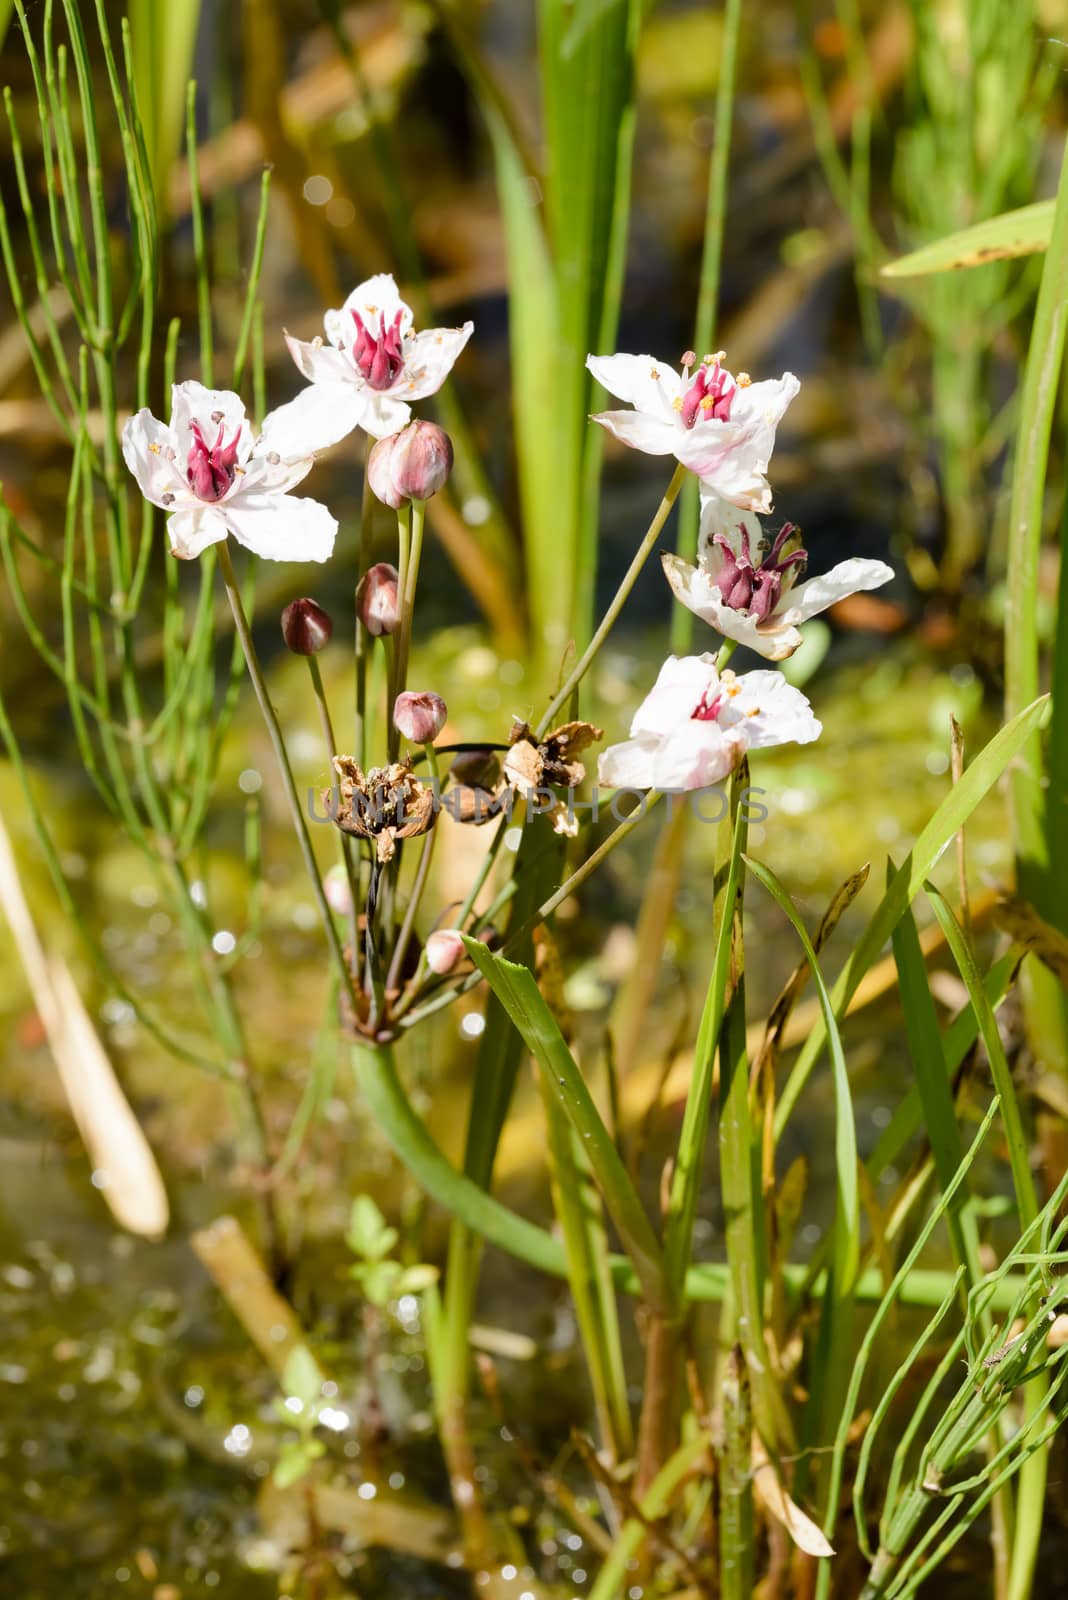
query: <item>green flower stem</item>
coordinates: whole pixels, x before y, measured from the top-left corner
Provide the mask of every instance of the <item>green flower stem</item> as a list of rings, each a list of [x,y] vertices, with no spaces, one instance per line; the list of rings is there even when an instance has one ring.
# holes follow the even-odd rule
[[[549,705],[537,726],[537,737],[543,736],[585,675],[615,623],[632,589],[659,537],[686,478],[688,470],[680,464],[676,468],[655,515],[621,583],[586,649]]]
[[[370,637],[363,625],[356,606],[354,642],[355,702],[355,757],[362,770],[366,770],[366,728],[367,672]],[[375,440],[367,434],[366,441],[360,527],[359,565],[360,582],[370,567],[375,499],[366,469]],[[392,674],[386,681],[391,682]]]
[[[389,761],[396,761],[399,748],[400,734],[393,721],[393,708],[397,695],[402,691],[404,684],[403,641],[405,620],[404,615],[404,598],[406,593],[412,534],[412,502],[404,501],[397,512],[398,538],[398,586],[398,619],[393,638],[388,685],[388,701],[387,716]]]
[[[292,819],[310,882],[319,910],[329,948],[346,993],[352,995],[352,981],[330,908],[326,899],[305,816],[290,765],[281,728],[271,701],[254,643],[226,541],[222,541],[216,548],[228,598],[252,683],[277,759]]]
[[[420,856],[405,913],[397,938],[385,986],[386,995],[396,992],[400,984],[404,962],[419,906],[427,884],[435,844],[439,830],[438,820],[423,837]],[[427,762],[436,790],[440,794],[440,773],[436,752],[431,742],[424,745]],[[421,951],[416,981],[425,969],[425,954]]]
[[[510,933],[499,952],[506,955],[514,953],[518,944],[553,913],[562,902],[585,882],[613,849],[623,842],[664,796],[658,791],[650,791],[644,805],[638,807],[635,813],[625,818],[579,868],[514,931]],[[442,1009],[473,988],[481,981],[481,975],[476,970],[445,993],[437,994],[404,1017],[403,1026],[411,1027],[435,1012]]]
[[[337,830],[341,855],[350,894],[350,946],[354,969],[358,959],[359,944],[358,935],[358,907],[360,903],[359,874],[352,838],[341,830]],[[306,657],[313,689],[319,709],[330,770],[332,784],[337,780],[334,759],[339,753],[320,668],[315,654]]]

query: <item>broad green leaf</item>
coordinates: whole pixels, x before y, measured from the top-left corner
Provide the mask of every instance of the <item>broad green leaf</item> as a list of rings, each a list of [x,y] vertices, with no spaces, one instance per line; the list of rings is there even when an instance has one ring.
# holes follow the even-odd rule
[[[913,277],[980,266],[995,260],[1017,257],[1045,250],[1051,237],[1055,202],[1047,199],[981,222],[928,245],[888,263],[881,268],[881,276],[892,278]]]
[[[1028,741],[1043,726],[1049,714],[1049,696],[1041,696],[1007,723],[973,760],[925,826],[874,913],[831,992],[836,1017],[842,1019],[861,980],[891,936],[902,913],[918,893],[940,855]],[[826,1030],[822,1018],[805,1044],[785,1086],[776,1114],[775,1135],[780,1138],[826,1039]]]
[[[674,1309],[659,1243],[610,1134],[600,1116],[587,1085],[532,974],[527,969],[490,952],[479,940],[464,936],[465,949],[503,1005],[560,1102],[583,1145],[609,1213],[642,1284],[647,1300],[658,1312],[669,1313]]]

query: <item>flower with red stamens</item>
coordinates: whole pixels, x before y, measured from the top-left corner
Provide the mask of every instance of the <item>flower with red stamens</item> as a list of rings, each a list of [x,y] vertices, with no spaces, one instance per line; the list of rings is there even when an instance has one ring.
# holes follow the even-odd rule
[[[196,381],[173,386],[171,423],[163,424],[145,408],[129,419],[123,431],[123,455],[145,498],[170,513],[167,524],[172,554],[188,560],[229,535],[265,559],[322,562],[331,554],[338,524],[322,504],[288,493],[311,471],[315,451],[332,441],[318,437],[306,403],[300,398],[268,415],[259,436],[255,438],[238,394],[208,389]]]
[[[598,781],[608,788],[690,790],[711,786],[725,779],[741,762],[749,750],[771,747],[790,742],[807,743],[817,739],[822,729],[804,695],[787,684],[781,673],[763,670],[737,676],[729,670],[718,673],[713,655],[667,658],[654,687],[636,711],[628,740],[604,750],[598,764]]]
[[[778,424],[800,385],[791,372],[778,379],[753,384],[745,373],[734,376],[722,366],[722,353],[706,356],[693,373],[694,355],[688,351],[680,372],[652,357],[617,354],[604,357],[588,356],[586,365],[597,381],[612,394],[628,402],[634,409],[601,412],[593,418],[627,446],[652,454],[671,455],[697,475],[706,488],[742,509],[767,511],[772,505],[767,473]]]
[[[286,334],[287,345],[299,370],[309,381],[323,430],[337,441],[358,426],[377,439],[396,433],[409,421],[411,403],[437,393],[474,329],[470,320],[461,327],[413,331],[413,311],[400,297],[393,276],[380,273],[360,284],[347,298],[342,308],[327,311],[323,319],[327,340],[300,341]]]
[[[661,557],[666,577],[676,598],[720,634],[774,661],[787,659],[803,641],[798,626],[850,594],[881,587],[894,576],[893,569],[881,561],[853,557],[839,563],[826,574],[800,582],[808,562],[796,525],[786,523],[769,547],[756,516],[733,507],[716,494],[702,495],[701,532],[696,567],[668,552]]]

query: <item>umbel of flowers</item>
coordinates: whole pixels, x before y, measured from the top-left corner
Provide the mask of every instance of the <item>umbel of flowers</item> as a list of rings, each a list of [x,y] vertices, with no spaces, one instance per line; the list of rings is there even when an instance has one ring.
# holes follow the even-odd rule
[[[411,405],[437,392],[472,333],[472,325],[418,331],[391,275],[379,274],[362,283],[324,321],[326,339],[285,340],[308,387],[253,428],[238,395],[189,381],[175,385],[168,424],[140,410],[123,431],[124,456],[145,497],[166,512],[171,553],[187,560],[216,545],[237,627],[278,756],[333,951],[350,982],[353,1025],[381,1039],[419,995],[419,985],[467,981],[459,934],[478,929],[467,904],[452,927],[438,925],[410,961],[415,914],[428,877],[441,785],[436,742],[446,726],[446,704],[435,691],[410,691],[406,683],[425,504],[447,484],[453,445],[439,425],[411,416]],[[821,577],[806,577],[808,558],[800,533],[789,521],[770,536],[759,519],[773,508],[768,471],[778,425],[800,385],[792,374],[758,383],[726,369],[721,353],[698,359],[690,351],[677,368],[648,355],[589,356],[590,373],[628,408],[597,413],[595,420],[630,448],[672,458],[699,479],[702,511],[696,565],[664,554],[663,568],[674,595],[725,641],[718,652],[668,659],[632,718],[628,738],[602,751],[597,772],[602,786],[643,790],[693,790],[720,783],[754,750],[815,740],[822,731],[806,698],[774,670],[733,673],[725,662],[739,643],[771,661],[783,661],[801,644],[800,625],[847,594],[877,587],[893,575],[883,562],[848,558]],[[341,879],[321,880],[227,550],[229,537],[266,559],[323,562],[332,554],[339,525],[325,505],[293,494],[320,454],[358,427],[368,436],[367,484],[398,516],[397,561],[371,565],[354,590],[357,639],[387,656],[388,747],[374,766],[362,746],[356,756],[338,752],[316,656],[330,641],[333,623],[311,598],[294,599],[282,618],[288,647],[307,657],[334,773],[333,814],[342,838]],[[660,531],[683,476],[679,470],[600,629],[537,725],[516,719],[501,763],[490,748],[460,757],[449,771],[458,821],[486,821],[516,792],[572,789],[585,775],[576,755],[603,735],[589,723],[553,724],[595,656]],[[379,875],[397,870],[403,841],[422,851],[407,912],[399,929],[380,910]],[[343,951],[332,916],[342,905],[350,921],[350,947]],[[571,813],[558,798],[551,809],[554,827],[574,833]],[[366,675],[358,674],[358,726],[365,727]],[[476,760],[478,779],[461,766]]]

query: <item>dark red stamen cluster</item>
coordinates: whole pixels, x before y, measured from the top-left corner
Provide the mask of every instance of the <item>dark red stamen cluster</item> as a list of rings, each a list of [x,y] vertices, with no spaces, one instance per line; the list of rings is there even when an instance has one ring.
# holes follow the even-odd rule
[[[723,565],[716,579],[716,583],[725,604],[735,610],[747,612],[762,622],[776,609],[782,591],[783,577],[792,568],[807,563],[807,554],[801,547],[784,556],[780,555],[784,546],[798,530],[793,523],[785,523],[771,548],[757,566],[753,565],[747,528],[741,524],[741,552],[736,553],[727,537],[721,533],[714,534],[713,542],[723,553]]]
[[[193,442],[187,455],[187,480],[195,495],[202,501],[213,502],[221,500],[229,490],[235,480],[237,454],[241,431],[240,425],[230,443],[224,443],[225,423],[221,421],[215,443],[210,445],[205,440],[200,422],[194,419],[190,425]]]
[[[358,369],[371,388],[382,391],[390,388],[403,367],[403,351],[400,330],[402,313],[399,309],[387,327],[383,313],[379,314],[379,332],[375,336],[357,311],[351,312],[357,328],[357,337],[352,349],[353,359]]]
[[[692,428],[696,421],[711,418],[720,421],[729,421],[731,407],[737,388],[717,361],[709,365],[703,363],[682,399],[681,418],[686,428]]]
[[[716,721],[724,699],[722,693],[717,693],[710,702],[707,689],[702,695],[701,699],[691,715],[691,719],[706,722]]]

